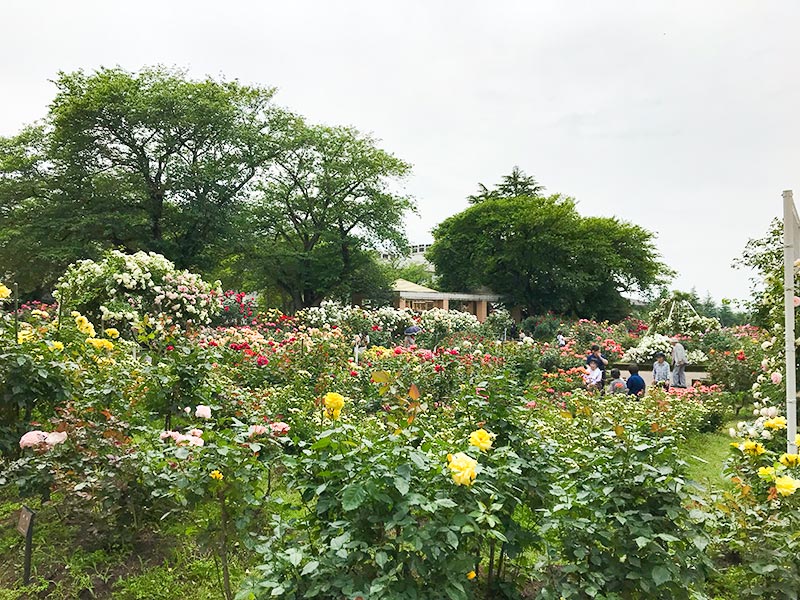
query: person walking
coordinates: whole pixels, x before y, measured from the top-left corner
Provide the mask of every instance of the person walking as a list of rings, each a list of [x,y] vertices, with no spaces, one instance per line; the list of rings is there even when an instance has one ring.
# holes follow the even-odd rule
[[[688,363],[686,350],[677,337],[671,338],[673,346],[671,358],[673,367],[673,387],[686,388],[685,368]]]
[[[653,382],[656,387],[662,387],[665,389],[669,388],[671,373],[670,364],[665,359],[665,354],[661,352],[656,354],[656,361],[653,365]]]

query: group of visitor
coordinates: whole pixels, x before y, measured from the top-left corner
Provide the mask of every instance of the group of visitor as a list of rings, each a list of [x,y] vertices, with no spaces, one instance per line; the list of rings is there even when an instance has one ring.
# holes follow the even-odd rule
[[[686,388],[685,370],[688,363],[686,351],[678,338],[671,338],[673,348],[671,356],[673,368],[667,360],[664,353],[659,352],[653,365],[653,385],[667,390],[670,386],[670,379],[672,387],[681,388]],[[628,367],[629,375],[628,379],[622,379],[620,369],[613,368],[610,372],[612,378],[607,389],[608,393],[632,395],[640,397],[644,395],[646,385],[639,373],[638,365],[632,364]],[[586,360],[586,371],[584,378],[587,389],[593,389],[605,394],[605,372],[609,362],[602,354],[600,347],[595,344],[591,348]]]

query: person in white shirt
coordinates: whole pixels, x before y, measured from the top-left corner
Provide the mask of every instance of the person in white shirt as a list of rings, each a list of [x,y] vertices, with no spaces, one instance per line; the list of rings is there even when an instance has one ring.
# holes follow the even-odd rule
[[[686,351],[684,347],[680,342],[677,337],[671,339],[673,346],[672,352],[673,376],[673,386],[685,389],[686,385],[685,368],[688,363]]]
[[[597,360],[593,359],[589,361],[586,374],[584,375],[584,379],[587,389],[602,389],[603,381],[603,372],[599,369]]]
[[[654,384],[668,389],[671,375],[670,363],[666,362],[664,353],[660,352],[656,354],[656,361],[653,365],[653,378]]]

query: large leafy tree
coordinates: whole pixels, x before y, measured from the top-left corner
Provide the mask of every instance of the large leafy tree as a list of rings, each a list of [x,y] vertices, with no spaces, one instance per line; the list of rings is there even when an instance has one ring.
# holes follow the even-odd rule
[[[101,69],[94,73],[61,73],[56,81],[58,92],[42,125],[24,130],[20,135],[0,142],[0,269],[22,282],[28,291],[44,288],[65,265],[78,258],[95,256],[102,248],[145,249],[164,253],[181,267],[206,268],[214,263],[234,236],[241,234],[236,214],[245,208],[252,184],[268,166],[285,142],[286,123],[294,118],[270,104],[275,90],[210,79],[190,80],[182,72],[156,67],[132,73],[119,69]]]
[[[653,234],[641,227],[612,218],[586,218],[577,213],[573,199],[557,195],[547,197],[535,196],[502,197],[485,200],[446,220],[434,230],[435,242],[427,254],[435,266],[443,287],[454,290],[487,287],[502,295],[508,305],[525,307],[532,315],[548,311],[585,317],[616,318],[624,316],[630,308],[622,293],[638,293],[661,281],[670,272],[659,260],[653,241]]]
[[[394,190],[396,183],[410,170],[407,164],[378,147],[373,139],[352,129],[311,126],[296,121],[289,143],[281,150],[264,180],[254,209],[257,220],[251,249],[242,256],[248,268],[260,271],[263,284],[273,284],[283,291],[291,309],[314,306],[330,295],[345,297],[367,294],[373,291],[366,283],[377,279],[366,273],[376,273],[373,250],[402,251],[407,245],[402,220],[405,213],[413,208],[412,200]]]

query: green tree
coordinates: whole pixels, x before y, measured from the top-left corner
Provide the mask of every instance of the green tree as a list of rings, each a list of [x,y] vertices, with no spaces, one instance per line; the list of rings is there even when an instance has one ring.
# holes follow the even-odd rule
[[[620,318],[628,313],[630,307],[622,293],[637,294],[658,283],[671,273],[659,260],[652,233],[636,225],[613,218],[585,218],[577,213],[573,199],[557,195],[546,197],[522,196],[487,200],[445,220],[434,231],[435,242],[428,253],[445,289],[475,289],[485,286],[502,295],[507,305],[524,307],[534,315],[550,311],[584,317]]]
[[[284,142],[283,135],[293,117],[271,106],[274,89],[245,86],[235,82],[189,79],[183,72],[157,67],[131,73],[118,68],[59,74],[55,98],[41,126],[29,128],[13,138],[0,140],[0,266],[30,291],[50,283],[65,265],[79,258],[99,256],[101,250],[116,246],[130,252],[143,249],[161,252],[181,267],[205,268],[212,266],[239,231],[235,217],[244,208],[253,183],[270,164]]]
[[[374,272],[374,250],[403,251],[407,245],[402,220],[406,211],[413,209],[413,201],[393,189],[394,184],[409,171],[407,164],[376,146],[375,140],[352,129],[312,126],[297,122],[293,127],[291,142],[283,148],[261,186],[255,209],[256,221],[250,251],[242,255],[246,268],[256,269],[264,286],[275,285],[289,298],[291,310],[318,305],[325,298],[369,294],[372,290],[364,289],[364,281],[375,281],[375,277],[365,277],[367,271]]]
[[[518,166],[514,166],[511,173],[503,177],[502,183],[497,184],[493,190],[491,190],[481,183],[478,184],[479,189],[477,194],[469,196],[468,199],[471,204],[476,204],[485,200],[503,198],[511,198],[519,196],[538,197],[547,188],[537,182],[535,178],[524,173]]]

